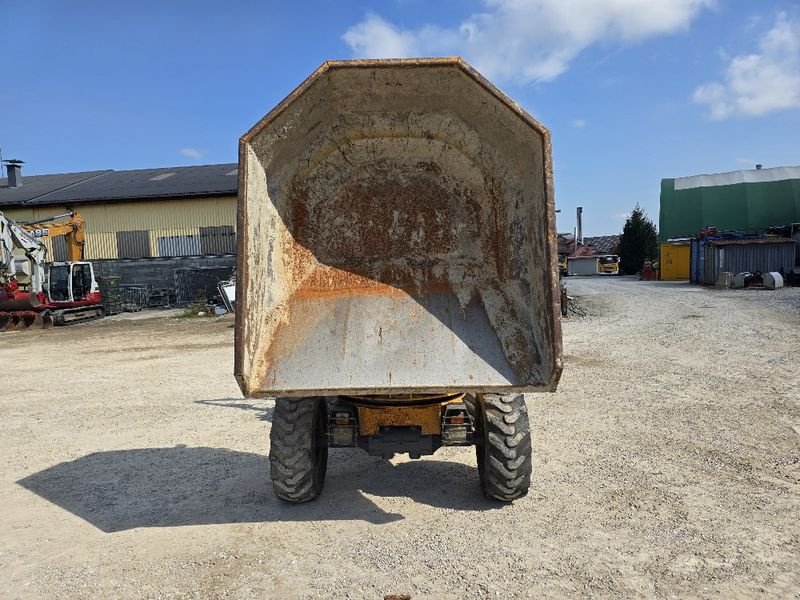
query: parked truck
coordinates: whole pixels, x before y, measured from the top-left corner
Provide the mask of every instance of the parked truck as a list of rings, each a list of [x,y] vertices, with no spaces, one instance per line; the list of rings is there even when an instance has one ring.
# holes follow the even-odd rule
[[[329,447],[359,448],[386,459],[399,452],[418,458],[445,446],[476,446],[478,474],[486,496],[508,502],[526,495],[531,479],[531,439],[524,393],[555,391],[562,368],[560,315],[550,136],[545,128],[460,58],[326,62],[241,138],[239,149],[239,191],[235,347],[235,376],[247,397],[276,397],[271,432],[270,459],[273,490],[280,499],[299,503],[318,497],[324,482]]]

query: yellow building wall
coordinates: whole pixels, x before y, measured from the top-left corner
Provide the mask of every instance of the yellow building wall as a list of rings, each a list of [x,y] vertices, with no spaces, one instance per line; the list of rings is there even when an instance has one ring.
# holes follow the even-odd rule
[[[86,241],[85,256],[86,260],[112,258],[118,258],[117,245],[117,232],[143,230],[149,231],[150,251],[151,256],[158,256],[158,238],[173,236],[199,236],[199,227],[222,226],[232,226],[235,232],[237,207],[236,197],[226,197],[183,199],[166,199],[149,201],[117,202],[77,205],[72,207],[83,216],[86,222]],[[69,211],[66,206],[49,206],[44,208],[18,207],[4,209],[3,213],[10,218],[19,221],[34,221]],[[53,256],[51,240],[45,238],[49,258]]]
[[[687,243],[679,245],[666,243],[661,245],[660,268],[660,278],[665,281],[688,280],[690,277],[690,247]]]

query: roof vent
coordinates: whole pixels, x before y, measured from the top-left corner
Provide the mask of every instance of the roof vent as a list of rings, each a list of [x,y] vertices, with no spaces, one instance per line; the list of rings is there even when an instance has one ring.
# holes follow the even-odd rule
[[[3,161],[7,168],[8,186],[14,188],[22,186],[22,177],[21,172],[24,161],[13,159]]]
[[[174,173],[176,172],[169,172],[167,173],[163,173],[150,178],[149,180],[152,181],[160,181],[168,178],[176,174]]]

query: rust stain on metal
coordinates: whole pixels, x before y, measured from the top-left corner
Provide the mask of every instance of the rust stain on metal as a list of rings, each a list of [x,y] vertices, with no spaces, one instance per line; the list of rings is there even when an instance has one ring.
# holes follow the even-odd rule
[[[400,296],[404,294],[403,290],[370,278],[358,274],[328,266],[321,265],[312,271],[293,295],[293,299],[301,300],[317,298],[329,298],[353,295],[360,296],[378,295],[385,296]]]

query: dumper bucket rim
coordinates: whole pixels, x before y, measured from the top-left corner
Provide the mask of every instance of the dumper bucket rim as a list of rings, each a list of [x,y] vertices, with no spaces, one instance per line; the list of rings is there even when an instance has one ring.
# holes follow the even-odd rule
[[[485,78],[461,57],[451,57],[341,60],[326,61],[271,110],[240,138],[240,145],[248,143],[283,112],[320,78],[330,71],[338,69],[365,68],[392,68],[443,67],[457,67],[470,77],[514,112],[531,128],[544,137],[546,143],[550,145],[550,133],[547,128],[527,112],[517,103]]]

